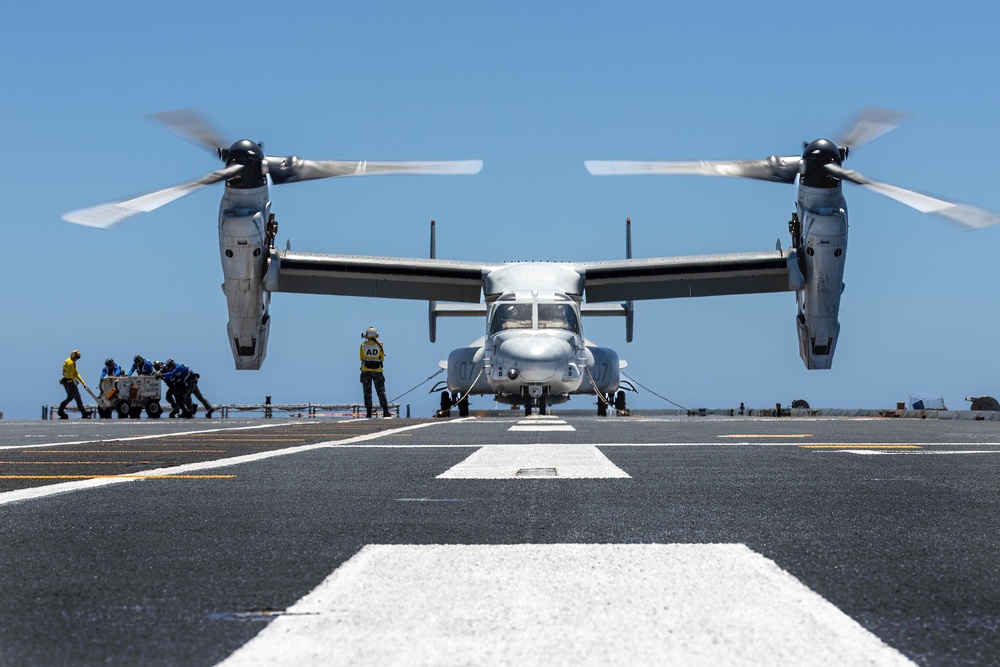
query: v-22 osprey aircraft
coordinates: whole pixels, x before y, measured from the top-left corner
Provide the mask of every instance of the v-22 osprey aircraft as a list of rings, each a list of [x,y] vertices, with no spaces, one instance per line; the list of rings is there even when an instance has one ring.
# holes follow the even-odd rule
[[[632,258],[630,229],[627,225],[625,259],[591,262],[536,262],[486,263],[436,259],[433,224],[429,259],[308,253],[276,249],[265,175],[275,183],[365,173],[363,163],[318,162],[264,156],[257,143],[239,142],[220,152],[228,166],[196,181],[134,199],[65,215],[70,222],[106,227],[130,214],[162,205],[199,186],[226,179],[226,191],[220,209],[220,243],[230,315],[229,333],[237,368],[259,368],[266,352],[268,301],[272,292],[285,292],[428,300],[430,340],[436,339],[436,319],[442,316],[485,316],[485,336],[449,354],[443,409],[457,403],[460,415],[468,415],[470,395],[489,395],[498,402],[524,406],[526,416],[566,401],[574,394],[597,395],[599,415],[612,407],[627,414],[619,373],[624,364],[612,348],[600,347],[583,337],[582,316],[624,316],[627,341],[632,341],[635,300],[795,291],[800,355],[808,369],[830,369],[840,328],[838,317],[847,243],[847,216],[842,181],[857,183],[922,211],[941,215],[972,229],[999,223],[1000,217],[983,210],[874,181],[841,166],[850,150],[896,127],[898,113],[866,111],[839,143],[822,139],[806,144],[802,155],[730,162],[628,162],[590,161],[584,164],[593,174],[678,173],[736,176],[800,184],[790,227],[792,246],[771,251],[684,257]],[[207,146],[221,145],[190,112],[175,112],[163,119],[178,132]],[[468,161],[455,163],[413,163],[409,170],[421,173],[473,173],[482,163]],[[383,163],[377,174],[404,169],[399,164]]]

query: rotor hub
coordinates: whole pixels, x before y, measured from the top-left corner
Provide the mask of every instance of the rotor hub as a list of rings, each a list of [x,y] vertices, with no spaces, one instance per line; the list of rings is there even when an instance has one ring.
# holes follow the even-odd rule
[[[262,148],[255,142],[248,140],[241,140],[234,143],[228,150],[224,151],[226,166],[241,165],[245,168],[227,181],[227,185],[234,188],[247,189],[260,187],[266,184],[264,165],[266,158]]]
[[[802,157],[802,173],[800,181],[803,185],[818,188],[830,188],[839,186],[841,181],[827,170],[826,166],[830,164],[842,165],[845,154],[837,145],[827,139],[819,139],[812,142],[805,147]]]

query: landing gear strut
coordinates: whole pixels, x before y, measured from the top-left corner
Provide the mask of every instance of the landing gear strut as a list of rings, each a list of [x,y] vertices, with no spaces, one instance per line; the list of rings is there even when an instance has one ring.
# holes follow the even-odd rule
[[[547,399],[544,394],[536,398],[527,397],[525,403],[525,416],[531,416],[533,407],[538,407],[538,414],[543,416],[547,414]]]

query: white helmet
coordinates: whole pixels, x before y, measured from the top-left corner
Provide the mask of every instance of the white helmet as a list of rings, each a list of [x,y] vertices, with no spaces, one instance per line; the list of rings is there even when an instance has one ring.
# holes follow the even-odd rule
[[[374,327],[370,327],[361,335],[365,338],[370,339],[377,339],[379,335],[377,331]]]

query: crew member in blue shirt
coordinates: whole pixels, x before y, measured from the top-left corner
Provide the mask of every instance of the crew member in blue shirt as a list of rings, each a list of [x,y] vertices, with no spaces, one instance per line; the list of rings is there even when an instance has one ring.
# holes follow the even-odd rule
[[[134,374],[137,374],[141,376],[149,376],[153,375],[154,371],[153,365],[148,361],[144,359],[141,355],[135,355],[133,364],[128,374],[130,376]]]
[[[182,364],[177,364],[173,359],[168,359],[161,374],[162,379],[168,387],[166,396],[172,407],[169,417],[176,417],[179,413],[182,418],[192,418],[196,410],[191,403],[191,395],[188,389],[188,379],[191,374],[190,369]]]
[[[111,377],[123,376],[124,374],[121,368],[112,358],[107,358],[101,372],[100,379],[110,376]]]

